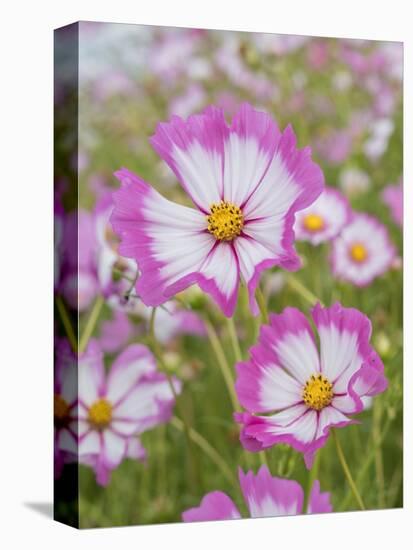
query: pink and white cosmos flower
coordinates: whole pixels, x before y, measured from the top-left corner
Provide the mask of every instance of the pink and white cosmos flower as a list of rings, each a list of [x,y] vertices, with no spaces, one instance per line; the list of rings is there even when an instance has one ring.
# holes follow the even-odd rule
[[[235,308],[240,278],[247,284],[252,312],[258,314],[255,292],[262,271],[276,265],[289,270],[297,270],[300,263],[293,246],[294,236],[293,225],[296,212],[310,205],[322,192],[324,179],[321,170],[311,159],[309,147],[298,151],[294,132],[289,125],[282,133],[268,114],[254,110],[249,104],[243,104],[233,119],[231,126],[226,124],[222,110],[210,105],[202,114],[190,116],[186,122],[174,115],[168,123],[160,123],[151,141],[154,148],[172,169],[195,205],[195,209],[171,202],[163,197],[139,177],[123,167],[115,174],[122,184],[120,190],[114,193],[115,206],[111,219],[114,230],[121,239],[120,255],[136,259],[142,274],[136,285],[136,291],[146,305],[157,306],[194,283],[213,297],[226,316],[231,316]]]
[[[391,267],[396,255],[396,251],[391,241],[386,227],[372,216],[362,213],[354,215],[353,219],[333,242],[330,261],[335,276],[361,287],[368,285],[377,277],[383,274]]]
[[[79,359],[79,394],[78,413],[79,443],[79,461],[94,467],[98,481],[108,479],[108,472],[116,468],[131,450],[131,445],[136,452],[132,438],[170,418],[174,404],[174,397],[166,376],[157,370],[155,360],[149,349],[142,345],[131,345],[120,354],[112,365],[107,376],[104,372],[103,355],[97,341],[91,340],[87,349]],[[174,379],[175,392],[180,392],[180,383]]]
[[[341,427],[356,422],[347,415],[359,413],[364,409],[364,398],[385,391],[387,384],[381,360],[370,344],[371,324],[368,318],[357,309],[343,307],[337,303],[327,309],[317,304],[312,310],[312,317],[318,332],[320,346],[318,350],[310,323],[298,309],[288,307],[280,315],[270,314],[270,324],[262,327],[258,343],[250,349],[250,360],[237,364],[236,390],[240,403],[248,412],[235,414],[235,418],[242,425],[241,442],[247,450],[258,451],[284,442],[305,455],[307,467],[311,466],[315,451],[326,443],[331,427]],[[255,412],[266,415],[255,416]]]
[[[298,482],[271,476],[267,466],[262,466],[256,475],[251,470],[245,474],[240,467],[239,472],[239,479],[242,493],[251,518],[297,515],[303,513],[304,499],[304,492]],[[231,498],[221,491],[214,491],[204,496],[199,507],[189,509],[182,513],[183,522],[224,520],[241,518],[241,514]],[[332,511],[329,493],[320,493],[319,481],[315,480],[310,495],[307,513],[323,513]]]
[[[343,228],[348,222],[351,216],[351,211],[350,206],[346,198],[338,191],[330,187],[326,187],[319,197],[312,205],[297,213],[294,229],[297,240],[308,241],[312,244],[316,245],[330,240],[337,236]]]

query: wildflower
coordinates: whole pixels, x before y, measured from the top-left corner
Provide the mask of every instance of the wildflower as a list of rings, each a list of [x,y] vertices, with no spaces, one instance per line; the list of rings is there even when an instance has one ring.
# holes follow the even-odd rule
[[[251,518],[295,515],[303,513],[304,493],[298,482],[271,476],[267,466],[262,466],[256,475],[251,471],[245,473],[239,468],[239,479],[242,493]],[[186,510],[182,515],[183,521],[188,522],[199,521],[237,519],[241,518],[241,514],[232,500],[224,493],[220,491],[214,491],[204,496],[199,507]],[[329,493],[320,493],[319,483],[316,479],[311,490],[307,513],[323,513],[332,511]]]
[[[103,357],[97,341],[92,340],[86,351],[79,359],[79,455],[80,462],[93,466],[98,480],[107,479],[109,471],[115,469],[128,454],[131,438],[169,419],[174,405],[174,398],[169,384],[165,376],[157,370],[154,359],[150,351],[144,345],[131,345],[122,352],[114,362],[107,377],[104,370]],[[174,383],[177,393],[180,389],[180,384],[175,379]]]
[[[330,428],[347,426],[355,421],[347,416],[358,413],[364,409],[363,397],[375,395],[385,390],[387,386],[383,365],[378,355],[370,345],[371,324],[368,318],[357,309],[343,307],[338,303],[328,308],[316,304],[311,313],[320,338],[320,350],[316,346],[314,334],[306,317],[296,308],[286,308],[280,315],[270,314],[270,324],[262,327],[258,343],[250,351],[250,360],[237,364],[236,390],[241,404],[248,412],[236,414],[235,418],[242,426],[241,441],[248,450],[257,451],[285,442],[304,455],[307,466],[311,466],[315,451],[326,443]],[[268,416],[255,416],[250,413],[264,413]]]
[[[186,122],[174,116],[169,123],[160,123],[151,141],[154,148],[173,170],[195,205],[195,209],[170,202],[159,194],[143,180],[125,168],[116,173],[122,188],[114,194],[115,207],[111,219],[114,230],[121,239],[119,254],[137,260],[141,274],[135,290],[147,306],[158,306],[195,282],[215,300],[226,316],[231,316],[235,309],[240,276],[248,286],[251,309],[255,315],[259,312],[254,293],[262,271],[276,265],[292,271],[299,267],[299,259],[293,247],[294,236],[293,227],[295,213],[311,204],[323,190],[323,176],[321,170],[310,158],[310,149],[296,150],[296,137],[289,125],[282,134],[268,114],[256,111],[249,104],[243,104],[228,128],[221,110],[210,106],[202,114],[191,116]]]
[[[356,214],[350,222],[333,242],[331,257],[332,270],[335,276],[359,286],[365,286],[371,283],[376,277],[381,275],[389,269],[395,257],[395,249],[390,240],[386,227],[375,218],[366,214]]]
[[[314,246],[330,240],[337,236],[350,219],[351,213],[350,207],[346,198],[338,191],[332,188],[326,188],[323,192],[313,204],[297,214],[294,229],[297,240],[303,240],[311,242]]]

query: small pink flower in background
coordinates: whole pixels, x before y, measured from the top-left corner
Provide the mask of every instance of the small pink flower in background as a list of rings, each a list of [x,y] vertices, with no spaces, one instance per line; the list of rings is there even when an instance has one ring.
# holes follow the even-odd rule
[[[77,363],[68,341],[64,340],[58,340],[55,347],[56,351],[54,378],[54,456],[55,478],[60,477],[64,464],[77,461],[77,452],[78,446],[76,410],[77,400]]]
[[[101,324],[99,342],[103,352],[108,353],[115,353],[124,347],[128,342],[134,333],[133,325],[126,314],[120,310],[114,310],[112,319],[104,321]]]
[[[59,289],[67,302],[73,309],[77,309],[81,312],[88,308],[98,293],[99,287],[97,278],[95,257],[96,247],[96,243],[93,224],[93,217],[88,211],[80,209],[79,211],[70,212],[66,217],[64,225],[64,232],[62,246],[62,251],[61,282]],[[83,236],[78,241],[78,235]]]
[[[121,182],[121,189],[113,194],[115,206],[111,219],[114,230],[121,239],[120,254],[135,259],[142,273],[136,285],[136,292],[147,306],[159,305],[194,283],[213,297],[226,316],[232,316],[236,305],[239,283],[242,277],[248,288],[251,308],[254,314],[259,313],[254,294],[262,271],[277,265],[289,270],[296,270],[301,263],[293,247],[294,236],[293,229],[295,213],[311,204],[322,191],[324,180],[321,170],[311,159],[309,147],[298,151],[294,133],[289,125],[282,133],[268,114],[254,110],[249,104],[243,104],[228,128],[221,110],[210,106],[202,114],[191,116],[186,122],[174,116],[169,123],[160,123],[151,141],[154,148],[173,170],[195,205],[195,209],[168,201],[140,178],[125,168],[115,174]]]
[[[347,168],[340,173],[339,180],[339,184],[342,190],[347,196],[351,197],[359,195],[367,192],[371,184],[370,179],[367,173],[363,171],[356,168]]]
[[[271,476],[267,466],[262,466],[256,475],[251,471],[245,473],[239,468],[239,479],[242,493],[251,518],[283,516],[303,514],[304,492],[298,482]],[[241,515],[234,502],[224,493],[220,491],[214,491],[204,496],[199,507],[189,509],[182,513],[183,522],[206,521],[240,519]],[[332,511],[329,493],[320,493],[319,481],[315,481],[311,490],[307,513],[326,513]]]
[[[172,99],[168,109],[170,115],[175,114],[184,118],[188,117],[193,112],[200,109],[204,105],[206,98],[206,94],[203,87],[196,83],[191,83],[182,94]]]
[[[403,225],[403,182],[397,185],[390,185],[385,188],[382,193],[382,199],[385,203],[390,209],[392,217],[395,223],[401,226]]]
[[[371,324],[368,318],[357,309],[343,307],[337,303],[327,309],[317,304],[312,311],[312,317],[318,332],[321,347],[318,351],[312,328],[307,319],[298,309],[288,307],[280,315],[270,314],[270,325],[262,326],[258,343],[250,349],[250,360],[237,364],[236,390],[240,403],[248,412],[235,414],[235,418],[242,425],[241,442],[248,451],[259,451],[280,443],[286,443],[304,454],[307,466],[311,467],[315,451],[326,444],[330,428],[345,426],[356,422],[347,416],[358,413],[364,409],[363,397],[383,392],[387,386],[383,365],[379,357],[370,344]],[[264,412],[267,416],[254,416]]]
[[[390,268],[395,257],[395,249],[390,240],[386,227],[372,216],[358,213],[354,215],[352,221],[345,227],[337,238],[333,241],[331,255],[331,263],[333,272],[336,277],[350,282],[360,287],[368,285],[377,277],[385,273]]]
[[[350,219],[351,213],[350,205],[345,197],[338,191],[330,187],[326,187],[322,193],[312,205],[297,213],[294,229],[297,240],[308,241],[315,245],[328,241],[337,236]]]
[[[117,467],[129,454],[141,456],[140,447],[133,438],[170,418],[174,404],[174,397],[166,376],[158,371],[152,353],[143,345],[131,345],[122,352],[114,362],[106,376],[105,372],[102,353],[97,341],[91,340],[86,352],[79,358],[79,460],[83,463],[93,466],[97,479],[101,481],[107,479],[110,472]],[[174,379],[175,391],[180,392],[180,383]]]

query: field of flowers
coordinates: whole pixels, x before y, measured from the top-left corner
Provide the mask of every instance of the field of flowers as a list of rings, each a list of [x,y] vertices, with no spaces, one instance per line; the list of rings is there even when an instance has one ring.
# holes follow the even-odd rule
[[[79,152],[70,160],[79,170],[79,210],[67,193],[69,171],[57,163],[55,188],[56,258],[57,331],[55,386],[55,475],[57,483],[65,468],[74,468],[79,453],[79,518],[83,528],[400,507],[403,501],[402,175],[402,86],[403,46],[397,43],[107,24],[81,23],[79,50]],[[69,251],[77,223],[79,232],[79,255]],[[67,96],[56,88],[56,104],[64,112]],[[79,311],[79,339],[73,321]]]

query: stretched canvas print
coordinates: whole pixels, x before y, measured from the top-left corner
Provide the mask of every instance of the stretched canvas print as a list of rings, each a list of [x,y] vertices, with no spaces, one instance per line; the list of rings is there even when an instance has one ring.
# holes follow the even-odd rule
[[[403,224],[402,89],[403,51],[402,43],[286,35],[82,22],[55,30],[55,367],[54,372],[55,518],[82,528],[383,509],[402,506],[402,350],[402,228]]]

